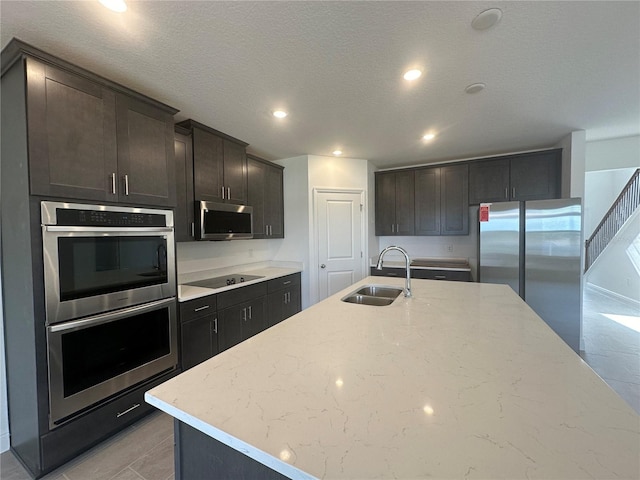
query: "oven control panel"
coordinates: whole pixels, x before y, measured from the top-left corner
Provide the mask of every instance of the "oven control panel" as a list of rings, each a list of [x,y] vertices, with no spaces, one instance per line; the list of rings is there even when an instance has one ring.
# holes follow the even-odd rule
[[[93,210],[71,209],[57,209],[56,215],[57,219],[57,225],[66,226],[85,226],[108,227],[166,227],[166,216],[162,214]]]

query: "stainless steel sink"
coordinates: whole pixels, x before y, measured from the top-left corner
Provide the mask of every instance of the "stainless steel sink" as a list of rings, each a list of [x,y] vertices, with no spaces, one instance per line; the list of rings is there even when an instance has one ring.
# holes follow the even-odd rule
[[[382,297],[367,296],[365,295],[352,294],[342,299],[343,302],[375,306],[383,306],[390,305],[394,299]]]
[[[377,285],[368,285],[363,287],[356,291],[357,294],[377,297],[381,297],[395,299],[402,291],[402,289]]]
[[[397,288],[378,285],[366,285],[351,293],[340,300],[344,301],[342,302],[375,306],[384,306],[389,305],[398,297],[402,290]]]

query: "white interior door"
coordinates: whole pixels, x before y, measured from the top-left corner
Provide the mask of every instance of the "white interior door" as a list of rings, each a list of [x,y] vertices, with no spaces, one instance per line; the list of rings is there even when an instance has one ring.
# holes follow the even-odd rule
[[[364,236],[363,206],[364,202],[363,193],[345,192],[316,192],[316,244],[317,248],[318,296],[318,302],[362,279],[364,275],[364,248],[363,244]]]

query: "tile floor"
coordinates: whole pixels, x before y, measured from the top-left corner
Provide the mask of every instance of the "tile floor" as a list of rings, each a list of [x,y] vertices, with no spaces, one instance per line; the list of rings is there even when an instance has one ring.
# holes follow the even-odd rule
[[[173,427],[173,418],[163,413],[157,412],[150,415],[42,478],[48,480],[174,480]],[[0,480],[27,480],[31,478],[10,451],[0,454]]]
[[[582,357],[601,378],[608,384],[640,415],[640,307],[628,304],[603,294],[587,284],[583,296],[583,336],[585,344]],[[605,315],[610,315],[629,322],[630,326],[624,326]]]
[[[174,480],[173,452],[173,425],[171,417],[159,412],[153,414],[44,477],[47,480]],[[640,414],[640,332],[622,325],[608,318],[604,314],[636,317],[636,322],[640,323],[640,309],[610,298],[587,286],[584,293],[583,326],[585,349],[583,357],[590,366]],[[29,476],[10,451],[0,454],[0,480],[30,480]]]

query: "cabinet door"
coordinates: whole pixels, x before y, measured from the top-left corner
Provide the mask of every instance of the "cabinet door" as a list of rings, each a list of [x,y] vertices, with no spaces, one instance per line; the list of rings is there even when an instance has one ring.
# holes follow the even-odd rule
[[[245,305],[243,304],[230,307],[218,312],[218,349],[221,352],[238,344],[243,340],[242,330],[243,316]]]
[[[174,220],[176,241],[188,241],[193,240],[194,204],[193,185],[193,163],[191,135],[184,135],[179,133],[175,133],[174,144],[176,179],[176,201],[177,205]]]
[[[212,342],[213,329],[215,328],[215,316],[206,316],[182,323],[181,328],[181,357],[183,370],[190,368],[212,357],[214,353]]]
[[[196,201],[205,201],[222,202],[223,174],[223,139],[209,132],[193,127],[193,153],[194,175],[194,196]]]
[[[460,165],[441,167],[440,172],[441,191],[440,230],[440,235],[468,235],[469,231],[469,212],[468,189],[468,166],[466,165]]]
[[[265,195],[265,200],[266,224],[269,225],[269,238],[284,238],[284,210],[283,187],[283,168],[276,166],[268,166],[266,173],[267,177]]]
[[[375,232],[376,236],[387,236],[395,234],[395,230],[396,188],[395,173],[380,173],[375,175]]]
[[[266,226],[267,222],[266,216],[267,206],[267,177],[268,165],[252,158],[248,156],[247,160],[248,178],[248,203],[253,209],[253,228],[254,238],[266,238],[268,230]]]
[[[522,201],[537,200],[557,198],[560,196],[561,160],[561,150],[550,151],[521,155],[512,157],[511,162],[511,199]]]
[[[175,206],[176,200],[175,161],[173,115],[143,102],[119,93],[116,98],[117,116],[117,133],[119,188],[119,202],[158,206]]]
[[[469,165],[469,204],[477,204],[485,202],[509,201],[509,158],[506,159],[475,161]]]
[[[301,292],[300,285],[296,286],[286,290],[285,293],[287,295],[286,300],[283,311],[283,316],[282,320],[290,317],[301,311]]]
[[[29,58],[26,62],[30,177],[31,194],[97,201],[117,201],[117,191],[112,189],[112,181],[117,175],[116,117],[115,94],[104,87],[79,76]]]
[[[440,213],[441,201],[440,168],[424,168],[415,171],[415,235],[440,235]]]
[[[224,171],[223,176],[223,184],[226,190],[225,197],[225,202],[236,204],[247,204],[247,170],[246,147],[240,145],[225,139],[223,142],[223,167]]]
[[[266,310],[266,297],[263,296],[245,304],[243,304],[245,311],[243,316],[242,331],[242,339],[245,340],[265,330],[269,326],[267,321]]]
[[[396,224],[395,235],[415,235],[415,192],[414,171],[410,170],[396,173],[396,177],[395,196],[396,200],[395,205],[395,216]]]
[[[267,297],[267,317],[266,322],[267,328],[277,324],[284,319],[284,307],[286,300],[286,295],[284,291],[275,291],[277,292],[270,293]]]

